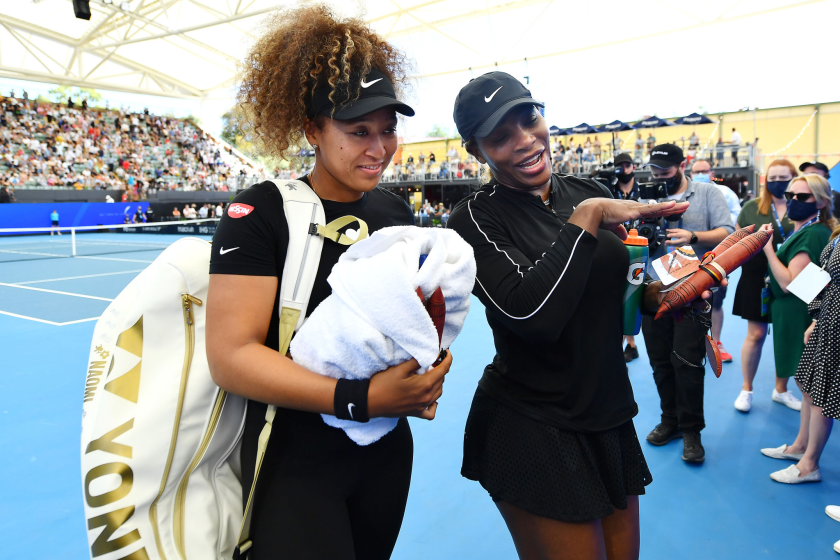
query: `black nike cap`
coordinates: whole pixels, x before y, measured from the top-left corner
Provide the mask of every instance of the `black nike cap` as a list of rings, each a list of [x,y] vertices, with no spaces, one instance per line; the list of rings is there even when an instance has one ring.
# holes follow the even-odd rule
[[[519,80],[504,72],[494,71],[473,79],[460,90],[456,98],[453,117],[460,136],[465,140],[475,137],[487,137],[511,109],[520,105],[532,105],[544,108],[544,103],[535,100],[531,97],[531,93]]]
[[[661,168],[666,168],[680,165],[685,160],[682,149],[673,144],[661,144],[653,147],[650,153],[650,158],[648,164]]]
[[[349,83],[339,83],[333,96],[335,101],[330,100],[331,88],[327,85],[318,87],[313,94],[307,110],[307,115],[310,119],[320,114],[339,120],[348,120],[356,118],[386,107],[393,107],[395,111],[406,116],[414,116],[415,112],[411,107],[397,99],[395,90],[392,84],[385,74],[375,69],[371,69],[364,77],[358,72],[351,73]],[[358,92],[358,98],[354,98]]]

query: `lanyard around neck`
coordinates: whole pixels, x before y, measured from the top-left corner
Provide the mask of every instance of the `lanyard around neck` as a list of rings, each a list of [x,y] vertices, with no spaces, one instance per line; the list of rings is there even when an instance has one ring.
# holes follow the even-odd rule
[[[777,227],[782,239],[783,243],[787,240],[787,235],[783,228],[776,209],[775,207],[775,203],[771,201],[771,207],[772,211]]]
[[[783,241],[782,245],[783,245],[797,234],[801,232],[806,228],[816,223],[818,223],[819,219],[819,215],[813,218],[807,222],[799,229],[793,232]]]

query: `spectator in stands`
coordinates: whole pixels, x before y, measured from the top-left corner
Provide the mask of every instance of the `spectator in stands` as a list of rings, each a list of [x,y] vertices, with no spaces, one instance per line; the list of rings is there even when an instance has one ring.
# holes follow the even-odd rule
[[[733,227],[737,226],[738,217],[741,211],[741,207],[738,197],[728,186],[719,184],[714,181],[714,170],[710,160],[702,159],[694,162],[692,166],[692,181],[700,183],[709,183],[715,185],[725,197],[731,215]],[[724,317],[722,305],[727,293],[727,287],[722,286],[717,289],[712,299],[711,326],[712,337],[716,342],[721,355],[722,361],[728,363],[733,361],[733,357],[724,347],[721,340],[721,334]]]
[[[735,408],[745,413],[750,411],[753,397],[753,381],[756,374],[769,324],[774,320],[768,309],[762,309],[762,291],[765,287],[768,265],[766,254],[761,252],[742,265],[733,303],[733,314],[748,320],[747,332],[741,351],[743,382],[742,389],[735,401]],[[774,233],[770,244],[775,248],[781,246],[794,229],[794,223],[788,219],[784,194],[790,183],[797,175],[796,169],[787,159],[773,160],[767,170],[765,186],[761,191],[759,198],[745,203],[737,221],[738,228],[754,224],[758,228],[765,224],[772,224]],[[802,402],[788,390],[788,377],[779,377],[778,370],[771,399],[798,411]]]
[[[799,459],[798,464],[771,474],[771,479],[790,484],[821,481],[818,462],[830,430],[820,409],[827,404],[826,396],[836,402],[838,393],[831,394],[829,386],[815,387],[813,373],[816,369],[823,372],[818,379],[823,382],[837,377],[837,345],[829,340],[837,338],[837,330],[829,331],[832,313],[836,313],[837,309],[829,310],[826,324],[817,336],[825,336],[825,346],[832,347],[820,362],[814,363],[814,344],[809,347],[809,355],[803,356],[806,335],[813,336],[813,324],[808,305],[788,290],[790,284],[810,263],[819,263],[836,223],[830,214],[831,190],[827,180],[817,174],[807,174],[791,181],[785,196],[789,201],[788,215],[796,225],[794,231],[778,251],[764,247],[771,270],[772,312],[775,319],[773,332],[777,374],[788,376],[796,374],[802,357],[803,364],[799,381],[803,384],[805,404],[802,408],[799,435],[792,445],[763,449],[762,454],[781,459]],[[772,230],[771,224],[764,224],[761,230]]]
[[[723,165],[724,161],[725,142],[724,142],[722,137],[720,137],[716,145],[715,162],[716,166],[720,166]]]
[[[0,189],[0,203],[10,203],[15,202],[14,195],[5,184]]]
[[[454,146],[447,152],[447,159],[450,163],[455,162],[458,160],[458,152]]]
[[[691,135],[689,139],[689,145],[692,146],[699,146],[699,138],[696,132],[696,130],[693,130]]]
[[[649,134],[647,140],[647,144],[648,152],[652,151],[656,144],[656,139],[652,132],[649,132]]]
[[[593,148],[593,155],[597,163],[600,164],[602,163],[602,145],[597,135],[594,137]]]
[[[635,164],[641,164],[643,161],[643,157],[644,141],[639,133],[638,133],[635,141],[634,160]]]
[[[173,209],[172,214],[172,219],[175,220],[180,220],[181,218],[181,213],[177,207],[176,205]]]
[[[223,216],[224,212],[224,203],[220,203],[216,206],[215,211],[215,216],[216,218],[220,218]]]
[[[739,134],[733,126],[730,142],[732,161],[733,159],[732,166],[736,168],[739,164],[738,152],[742,141],[740,133]]]

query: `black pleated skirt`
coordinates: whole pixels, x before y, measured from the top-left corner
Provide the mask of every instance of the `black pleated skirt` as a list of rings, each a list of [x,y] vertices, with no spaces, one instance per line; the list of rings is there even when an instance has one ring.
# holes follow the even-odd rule
[[[586,522],[612,515],[615,509],[627,509],[627,495],[643,495],[652,478],[640,446],[632,420],[610,430],[588,434],[569,431],[542,423],[505,406],[478,389],[474,397],[465,431],[462,476],[481,483],[495,502],[504,501],[535,515],[567,522]]]

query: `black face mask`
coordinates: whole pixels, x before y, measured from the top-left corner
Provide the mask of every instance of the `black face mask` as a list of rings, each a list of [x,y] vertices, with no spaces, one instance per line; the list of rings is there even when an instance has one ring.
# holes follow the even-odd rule
[[[795,199],[787,200],[787,218],[793,221],[801,221],[817,213],[818,210],[816,202],[801,202]]]
[[[682,183],[683,174],[678,170],[674,176],[669,178],[655,179],[654,180],[655,183],[664,187],[668,195],[672,195],[678,191]]]
[[[630,182],[635,176],[635,172],[626,173],[620,172],[622,173],[616,173],[616,177],[619,183],[626,184]]]
[[[766,185],[769,192],[776,198],[782,198],[787,188],[791,181],[767,181]]]

